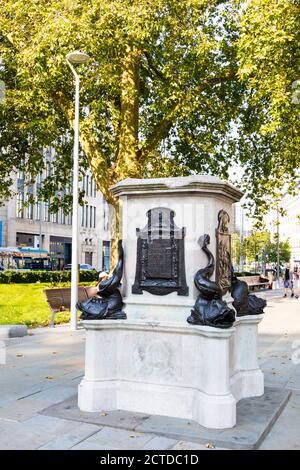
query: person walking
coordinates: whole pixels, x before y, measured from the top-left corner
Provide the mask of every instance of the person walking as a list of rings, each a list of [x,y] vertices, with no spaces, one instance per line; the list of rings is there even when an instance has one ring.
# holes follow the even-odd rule
[[[287,264],[285,269],[284,276],[284,297],[287,297],[287,293],[289,288],[291,289],[291,297],[294,297],[293,281],[292,277],[292,273],[290,268],[290,264]]]
[[[298,266],[297,269],[296,277],[296,281],[297,285],[296,286],[298,293],[296,293],[295,298],[300,300],[300,266]]]

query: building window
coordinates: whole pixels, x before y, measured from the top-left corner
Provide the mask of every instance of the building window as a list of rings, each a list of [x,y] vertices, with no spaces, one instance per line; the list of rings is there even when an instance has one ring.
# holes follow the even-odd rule
[[[85,252],[85,263],[91,265],[92,267],[93,261],[93,253],[91,252]]]
[[[96,181],[94,178],[93,196],[95,199],[96,197],[96,192],[97,190]]]
[[[94,207],[90,206],[90,214],[89,227],[92,228],[93,226],[93,208]]]
[[[24,204],[25,200],[24,187],[24,172],[20,172],[18,173],[17,182],[17,192],[18,190],[17,199],[17,203],[16,212],[17,210],[16,216],[19,218],[24,218]]]
[[[48,161],[46,163],[46,176],[49,177],[50,177],[52,172],[51,171],[51,163],[52,162]]]
[[[85,208],[85,226],[87,229],[88,225],[88,205],[86,205]]]
[[[44,154],[47,159],[51,159],[52,155],[52,147],[50,146],[45,149],[45,153]]]
[[[102,270],[108,272],[110,268],[110,241],[103,241],[102,250]]]
[[[19,191],[17,197],[17,211],[16,216],[19,218],[24,218],[24,191]]]
[[[109,226],[109,215],[108,211],[109,209],[108,204],[104,196],[103,197],[103,228],[106,232],[108,230]]]
[[[39,201],[37,201],[36,206],[36,220],[38,220],[39,221],[41,217],[41,209],[42,203]]]
[[[29,202],[28,204],[27,211],[27,218],[32,220],[33,218],[33,203]]]
[[[70,213],[68,213],[67,218],[67,225],[72,225],[72,214]]]
[[[45,203],[45,210],[44,219],[46,222],[50,222],[50,216],[51,218],[50,209],[50,203],[49,201]]]
[[[33,187],[32,185],[27,188],[27,218],[32,220],[33,218],[34,206],[32,202],[31,202],[33,194]]]
[[[96,228],[96,207],[93,207],[93,228]]]
[[[81,226],[84,227],[85,219],[85,208],[83,205],[81,208]]]
[[[65,224],[66,220],[64,209],[62,207],[60,214],[60,216],[61,224]]]
[[[89,175],[86,175],[86,189],[85,191],[87,196],[90,194],[88,194],[89,192]]]

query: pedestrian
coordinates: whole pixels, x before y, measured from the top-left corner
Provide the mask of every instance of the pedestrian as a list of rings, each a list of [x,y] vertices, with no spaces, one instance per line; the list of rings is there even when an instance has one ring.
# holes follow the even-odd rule
[[[107,272],[103,271],[99,273],[97,286],[98,288],[100,284],[108,279],[109,275]]]
[[[297,264],[295,264],[294,267],[294,273],[297,280],[299,278],[298,273],[298,271],[299,269]]]
[[[291,297],[294,297],[293,283],[292,274],[290,267],[290,264],[287,264],[285,269],[284,276],[284,297],[287,297],[287,293],[289,288],[291,289]]]
[[[295,295],[296,300],[297,299],[300,299],[300,272],[300,266],[298,266],[297,269],[296,277],[297,281],[297,287],[296,285],[298,292],[299,293]]]

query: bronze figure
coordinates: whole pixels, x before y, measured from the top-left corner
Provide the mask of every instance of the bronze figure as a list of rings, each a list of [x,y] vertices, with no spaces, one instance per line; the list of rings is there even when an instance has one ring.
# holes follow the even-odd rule
[[[76,305],[77,307],[82,313],[80,318],[84,320],[123,319],[127,318],[126,313],[122,311],[123,305],[122,297],[119,289],[121,282],[123,271],[123,258],[124,256],[122,244],[122,240],[119,240],[118,245],[118,262],[112,274],[112,276],[98,284],[98,290],[97,295]]]
[[[267,304],[266,300],[260,298],[253,294],[249,294],[248,284],[244,281],[239,280],[236,276],[232,269],[232,282],[230,290],[232,296],[234,300],[233,305],[236,310],[238,317],[242,316],[251,315],[258,315],[264,313],[264,309]]]
[[[222,300],[222,288],[215,282],[210,280],[215,268],[215,263],[214,256],[208,248],[210,241],[210,236],[206,234],[198,240],[200,245],[207,256],[208,262],[207,266],[197,271],[194,280],[195,285],[200,293],[197,299],[194,307],[191,311],[191,315],[188,317],[187,321],[192,324],[205,325],[220,328],[230,328],[235,320],[235,311],[229,307],[226,302]]]

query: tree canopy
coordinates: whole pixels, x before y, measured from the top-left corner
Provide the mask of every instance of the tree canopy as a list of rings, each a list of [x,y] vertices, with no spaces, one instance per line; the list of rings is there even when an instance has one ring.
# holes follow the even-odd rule
[[[227,178],[233,165],[243,177],[240,183],[247,190],[254,205],[262,205],[278,191],[286,181],[296,181],[300,153],[297,123],[300,108],[292,101],[293,84],[299,77],[299,3],[292,0],[253,0],[249,1],[195,0],[44,0],[0,0],[0,78],[5,84],[5,98],[0,105],[0,195],[8,197],[11,171],[23,170],[33,180],[43,166],[42,149],[50,145],[55,148],[56,156],[51,177],[45,179],[41,190],[45,198],[53,197],[54,205],[69,201],[65,189],[70,180],[72,164],[72,131],[74,118],[73,101],[74,92],[73,79],[65,60],[66,54],[74,50],[87,51],[92,59],[88,64],[77,67],[81,77],[81,116],[80,141],[82,152],[81,172],[89,165],[94,173],[98,187],[110,203],[115,204],[109,189],[111,185],[126,177],[171,176],[197,173],[212,173]]]
[[[279,247],[277,247],[277,236],[275,233],[273,240],[269,231],[260,231],[254,230],[251,234],[247,235],[241,244],[240,237],[234,234],[232,238],[232,253],[235,264],[239,267],[241,258],[243,255],[244,260],[248,265],[257,261],[261,264],[264,262],[275,264],[277,263],[277,252],[279,248],[279,258],[281,263],[289,262],[291,257],[291,246],[288,239],[279,241]]]

